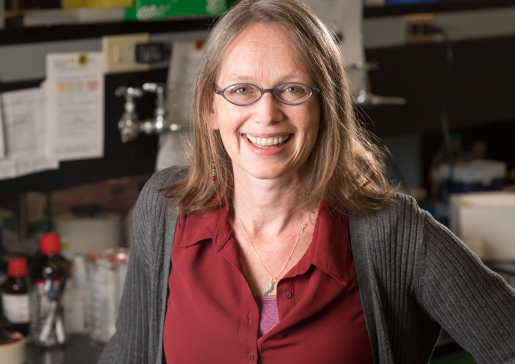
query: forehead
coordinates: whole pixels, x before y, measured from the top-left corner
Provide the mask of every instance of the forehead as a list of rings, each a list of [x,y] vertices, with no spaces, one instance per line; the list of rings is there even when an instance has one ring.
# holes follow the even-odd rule
[[[289,81],[310,81],[309,74],[300,55],[287,32],[281,25],[274,23],[269,24],[257,23],[246,28],[241,34],[237,36],[223,56],[220,63],[217,76],[217,82],[223,83],[230,82],[250,82],[271,83],[278,82],[285,78]],[[261,85],[267,87],[272,85]]]

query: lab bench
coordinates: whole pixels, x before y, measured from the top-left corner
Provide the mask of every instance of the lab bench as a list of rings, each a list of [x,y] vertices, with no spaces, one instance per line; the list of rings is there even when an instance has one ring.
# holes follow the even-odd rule
[[[27,345],[27,360],[26,364],[96,364],[98,361],[105,345],[92,340],[86,335],[71,335],[67,343],[63,346],[51,348],[43,348],[30,344]]]

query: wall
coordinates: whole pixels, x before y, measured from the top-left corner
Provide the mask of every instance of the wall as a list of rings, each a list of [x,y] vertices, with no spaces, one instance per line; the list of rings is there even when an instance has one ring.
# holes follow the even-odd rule
[[[440,104],[442,91],[445,86],[445,49],[440,41],[428,44],[406,44],[404,17],[399,14],[390,14],[391,10],[399,11],[403,7],[388,7],[371,17],[366,16],[372,10],[366,10],[363,29],[367,60],[379,62],[381,69],[370,73],[372,92],[385,96],[402,96],[408,100],[405,106],[386,106],[365,110],[364,123],[381,138],[390,137],[389,143],[397,165],[401,167],[409,184],[420,185],[422,166],[419,156],[423,147],[421,141],[424,134],[440,131]],[[453,43],[455,57],[453,81],[449,103],[449,118],[451,127],[458,128],[511,120],[515,120],[515,109],[512,101],[515,97],[515,69],[512,65],[515,60],[515,16],[515,1],[504,1],[499,8],[435,13],[435,22],[447,30]],[[152,41],[192,40],[206,35],[212,19],[201,19],[53,27],[32,29],[16,29],[0,31],[0,91],[4,91],[35,86],[45,77],[45,56],[47,52],[101,51],[101,35],[150,32]],[[25,177],[0,182],[0,196],[8,196],[31,190],[46,191],[86,182],[152,172],[154,168],[157,137],[140,136],[137,140],[126,144],[121,144],[116,124],[123,110],[123,100],[113,97],[114,89],[120,85],[139,86],[145,82],[162,82],[166,80],[167,63],[153,65],[150,71],[106,76],[105,158],[61,163],[61,170],[44,172]],[[138,106],[142,117],[152,115],[153,99],[148,97],[141,100]]]

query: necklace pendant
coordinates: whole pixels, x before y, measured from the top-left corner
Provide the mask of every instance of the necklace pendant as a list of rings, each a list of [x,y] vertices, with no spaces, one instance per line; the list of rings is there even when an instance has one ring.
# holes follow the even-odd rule
[[[265,296],[269,294],[273,289],[274,284],[275,280],[276,279],[272,278],[271,281],[270,285],[263,291],[263,295],[265,295]]]

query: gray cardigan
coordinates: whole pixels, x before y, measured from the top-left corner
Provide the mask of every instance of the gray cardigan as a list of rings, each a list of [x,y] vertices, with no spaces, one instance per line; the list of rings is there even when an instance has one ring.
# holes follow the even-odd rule
[[[396,202],[378,213],[349,216],[351,241],[362,303],[371,345],[373,364],[409,364],[428,363],[441,327],[445,328],[460,345],[471,353],[479,363],[515,363],[515,292],[502,278],[485,267],[479,259],[454,235],[417,206],[416,202],[408,196],[396,194]],[[146,363],[159,364],[164,362],[163,347],[163,331],[167,300],[171,249],[174,238],[177,215],[169,209],[169,202],[159,190],[177,179],[187,170],[173,167],[155,174],[145,186],[136,205],[129,267],[117,324],[117,331],[104,350],[99,363]]]

